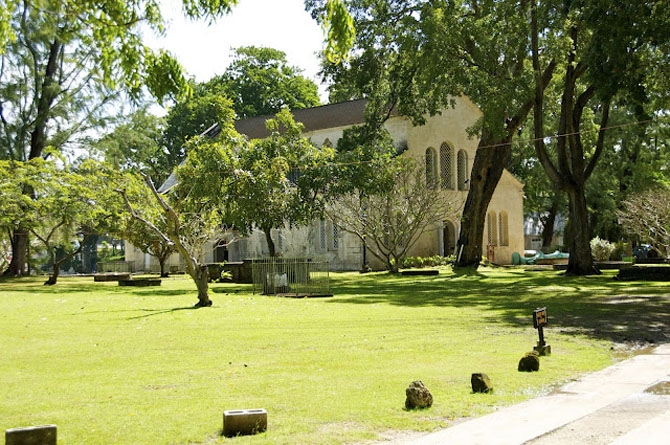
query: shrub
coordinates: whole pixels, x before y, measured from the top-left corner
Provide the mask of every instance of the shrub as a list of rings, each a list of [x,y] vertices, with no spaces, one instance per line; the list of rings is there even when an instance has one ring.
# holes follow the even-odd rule
[[[430,257],[407,257],[403,259],[401,266],[403,268],[419,268],[430,267],[445,266],[449,265],[453,262],[454,258],[453,256],[444,257],[444,256],[435,255]]]
[[[611,255],[614,251],[616,247],[615,245],[606,240],[604,240],[598,237],[596,237],[591,240],[590,245],[592,253],[596,261],[605,261],[609,260]]]

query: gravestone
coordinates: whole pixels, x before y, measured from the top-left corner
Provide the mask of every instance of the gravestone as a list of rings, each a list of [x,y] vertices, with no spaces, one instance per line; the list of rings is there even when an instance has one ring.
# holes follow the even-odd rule
[[[57,445],[57,425],[42,425],[40,426],[35,426],[7,429],[5,432],[5,445]]]
[[[244,435],[251,435],[263,432],[267,430],[267,411],[264,409],[242,409],[238,410],[228,410],[223,412],[223,436],[228,437],[232,437]]]

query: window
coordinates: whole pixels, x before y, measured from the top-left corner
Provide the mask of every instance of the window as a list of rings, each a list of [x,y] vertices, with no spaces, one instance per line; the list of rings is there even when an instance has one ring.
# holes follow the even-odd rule
[[[499,240],[501,246],[508,246],[509,244],[508,216],[506,212],[499,212],[498,219],[499,219],[498,223],[499,227]]]
[[[460,150],[457,156],[457,160],[458,190],[463,191],[468,190],[468,163],[467,154],[465,150]]]
[[[426,175],[426,183],[429,188],[435,188],[437,184],[436,183],[437,178],[436,153],[434,148],[430,147],[425,151]]]
[[[456,235],[455,228],[452,222],[448,221],[443,221],[443,232],[442,241],[443,245],[442,248],[443,256],[448,256],[454,254],[456,245]]]
[[[487,232],[488,236],[487,241],[487,245],[491,246],[495,246],[498,244],[497,235],[497,229],[496,225],[497,221],[496,214],[495,212],[489,212],[487,216]]]
[[[441,187],[443,189],[453,189],[452,159],[452,149],[447,143],[442,143],[440,150],[440,165]]]
[[[324,220],[320,220],[319,223],[319,249],[323,251],[325,251],[327,247],[327,242],[326,221]]]
[[[339,246],[339,230],[337,226],[333,224],[332,229],[332,241],[331,246],[333,250],[338,250]]]

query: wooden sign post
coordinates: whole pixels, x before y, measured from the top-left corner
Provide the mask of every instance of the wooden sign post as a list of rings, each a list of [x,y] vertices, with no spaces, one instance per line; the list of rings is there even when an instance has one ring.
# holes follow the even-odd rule
[[[538,329],[539,339],[537,345],[533,348],[540,356],[551,355],[551,346],[546,344],[544,337],[543,327],[547,324],[547,312],[546,307],[536,309],[533,313],[533,320],[534,328]]]

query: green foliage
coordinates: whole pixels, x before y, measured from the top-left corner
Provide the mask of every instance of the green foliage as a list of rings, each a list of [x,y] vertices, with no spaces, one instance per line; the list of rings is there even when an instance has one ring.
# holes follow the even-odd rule
[[[214,78],[205,84],[207,89],[220,90],[233,101],[233,107],[239,119],[243,119],[251,117],[277,114],[283,107],[292,110],[312,107],[320,105],[317,85],[300,74],[301,69],[289,65],[284,52],[270,48],[249,46],[236,49],[233,61],[226,69],[224,74]]]
[[[321,18],[323,28],[327,35],[328,39],[326,48],[324,52],[325,57],[332,63],[338,63],[346,59],[349,52],[353,47],[356,36],[356,29],[353,19],[348,12],[344,2],[339,0],[329,0],[326,4],[326,12]]]
[[[39,157],[48,145],[60,149],[75,138],[109,117],[110,102],[121,100],[122,93],[133,100],[139,100],[149,92],[161,103],[185,97],[191,93],[182,68],[174,58],[164,51],[154,52],[143,44],[142,33],[164,31],[164,20],[156,0],[137,0],[130,2],[107,0],[94,3],[75,0],[37,0],[33,1],[3,3],[4,7],[0,9],[0,56],[3,68],[0,72],[0,94],[3,98],[0,158],[17,160]],[[228,12],[235,0],[183,0],[187,16],[213,19]]]
[[[225,93],[221,87],[213,84],[195,84],[193,88],[193,95],[189,98],[178,102],[171,108],[166,117],[166,126],[160,143],[165,149],[168,160],[170,163],[168,173],[186,157],[185,147],[188,141],[202,134],[213,125],[217,124],[222,127],[230,127],[235,119],[232,101],[226,97]]]
[[[431,267],[448,266],[452,264],[455,259],[453,255],[444,257],[446,256],[435,255],[430,257],[408,257],[404,258],[401,264],[401,268],[422,268]]]
[[[178,165],[185,157],[184,149],[188,140],[206,131],[214,124],[224,127],[231,125],[236,119],[275,114],[284,108],[293,109],[305,108],[319,105],[318,89],[315,83],[301,75],[299,69],[288,65],[285,53],[275,49],[258,47],[242,47],[235,50],[236,58],[227,68],[225,73],[206,82],[191,85],[193,92],[191,97],[177,102],[170,110],[166,119],[166,127],[161,143],[165,147],[173,166]]]
[[[271,134],[268,138],[255,140],[239,149],[239,168],[233,171],[234,195],[231,199],[236,204],[239,224],[238,228],[248,231],[255,227],[265,232],[272,256],[275,252],[274,245],[269,234],[272,229],[296,225],[304,225],[321,215],[324,205],[323,193],[332,180],[328,175],[334,154],[333,150],[327,147],[318,148],[302,135],[302,124],[296,123],[288,110],[281,110],[274,119],[267,120],[267,127]]]
[[[124,170],[131,170],[145,173],[158,183],[162,183],[167,177],[174,166],[178,164],[178,159],[174,153],[163,150],[161,143],[165,126],[165,119],[150,114],[146,109],[140,109],[126,117],[115,127],[113,131],[90,143],[93,156],[102,155],[107,163],[117,169]]]
[[[358,190],[361,194],[372,194],[381,193],[392,188],[395,182],[395,174],[398,167],[395,158],[399,151],[395,146],[392,137],[385,128],[380,125],[366,124],[345,129],[342,136],[338,141],[335,157],[335,162],[331,175],[333,179],[329,191],[335,197]]]
[[[53,281],[48,284],[55,284],[60,265],[68,261],[82,249],[88,237],[97,233],[104,233],[113,229],[118,221],[118,207],[114,207],[107,198],[110,192],[107,181],[109,177],[103,166],[92,160],[87,160],[78,166],[60,165],[54,160],[48,161],[38,158],[26,162],[0,161],[0,168],[3,172],[0,181],[7,196],[13,195],[12,202],[3,203],[3,217],[1,223],[7,230],[23,230],[28,232],[40,242],[49,258],[49,263],[53,268]]]

